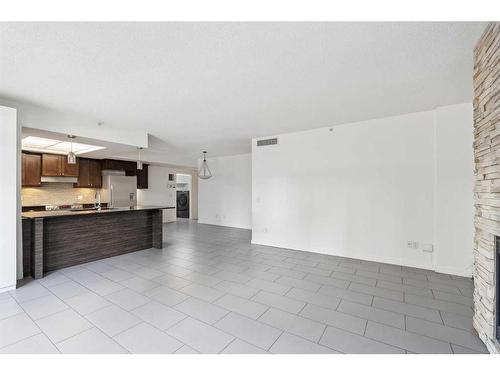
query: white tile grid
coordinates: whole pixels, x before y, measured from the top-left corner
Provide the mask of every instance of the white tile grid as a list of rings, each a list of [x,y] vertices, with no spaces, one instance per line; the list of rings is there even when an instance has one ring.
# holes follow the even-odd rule
[[[323,353],[388,352],[395,353],[427,351],[446,352],[482,352],[486,350],[468,324],[472,319],[468,290],[473,287],[471,280],[412,268],[249,244],[249,231],[184,222],[164,225],[167,246],[162,250],[150,249],[57,271],[39,281],[32,281],[11,293],[11,298],[0,298],[0,335],[7,319],[23,314],[37,327],[23,336],[4,339],[0,352],[42,351],[77,352],[102,351],[108,353],[144,352],[181,353],[205,352],[230,353]],[[42,320],[57,314],[70,317],[81,327],[57,325],[49,333]],[[168,301],[152,296],[151,291],[163,286],[167,292]],[[54,302],[53,315],[50,307],[38,306],[37,299]],[[32,306],[34,318],[29,316],[20,304]],[[208,333],[203,337],[189,330],[197,327]],[[155,344],[148,344],[143,338],[150,334]],[[412,320],[411,332],[407,331],[407,316]],[[97,320],[98,314],[106,314],[108,308],[112,314]],[[122,316],[123,322],[111,322],[117,316]],[[154,314],[166,314],[164,319]]]

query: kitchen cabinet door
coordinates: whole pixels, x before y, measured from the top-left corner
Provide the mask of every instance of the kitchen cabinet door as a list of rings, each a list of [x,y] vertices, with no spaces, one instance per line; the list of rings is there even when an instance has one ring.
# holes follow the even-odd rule
[[[42,159],[42,176],[49,176],[54,177],[61,176],[61,157],[60,155],[48,154],[42,154],[41,161]]]
[[[86,188],[102,188],[101,167],[101,161],[94,159],[79,158],[79,169],[78,182],[73,187]]]
[[[92,159],[88,159],[89,163],[89,177],[90,187],[95,188],[101,188],[102,186],[101,164],[101,160]]]
[[[22,186],[27,187],[40,186],[41,182],[41,155],[37,154],[32,154],[22,153]]]
[[[127,176],[137,176],[136,162],[108,159],[103,159],[102,162],[102,169],[107,170],[120,170],[124,171]]]
[[[79,158],[76,158],[76,164],[69,164],[65,155],[60,155],[61,161],[61,175],[67,177],[78,177],[79,173]]]
[[[78,179],[77,183],[74,184],[74,187],[79,187],[83,188],[90,187],[90,159],[80,158],[79,161],[79,170]]]

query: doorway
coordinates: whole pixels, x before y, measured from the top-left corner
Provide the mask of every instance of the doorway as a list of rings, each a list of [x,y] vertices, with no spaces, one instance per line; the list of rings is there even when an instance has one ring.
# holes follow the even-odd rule
[[[176,174],[177,206],[176,213],[177,218],[183,218],[187,219],[191,218],[191,199],[192,177],[190,174]]]

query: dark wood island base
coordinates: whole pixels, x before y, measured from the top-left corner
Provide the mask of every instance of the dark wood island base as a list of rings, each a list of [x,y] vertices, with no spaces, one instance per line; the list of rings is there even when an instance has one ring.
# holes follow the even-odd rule
[[[167,207],[138,207],[134,208],[119,208],[111,210],[90,212],[73,212],[61,213],[37,212],[23,213],[23,228],[24,240],[29,242],[29,249],[26,243],[23,247],[25,252],[30,251],[30,256],[25,255],[25,268],[35,279],[42,278],[44,273],[92,261],[150,248],[163,249],[163,236],[162,209]]]

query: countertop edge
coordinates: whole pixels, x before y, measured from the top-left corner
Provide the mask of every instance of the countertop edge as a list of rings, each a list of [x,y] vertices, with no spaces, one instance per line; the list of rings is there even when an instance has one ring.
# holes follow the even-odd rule
[[[66,211],[62,210],[58,211],[41,211],[21,212],[21,219],[45,219],[63,217],[73,216],[92,215],[98,215],[116,213],[120,213],[142,211],[158,210],[169,209],[173,209],[176,207],[166,206],[137,206],[133,208],[125,207],[119,207],[112,209],[107,209],[99,211],[95,210],[81,211]]]

